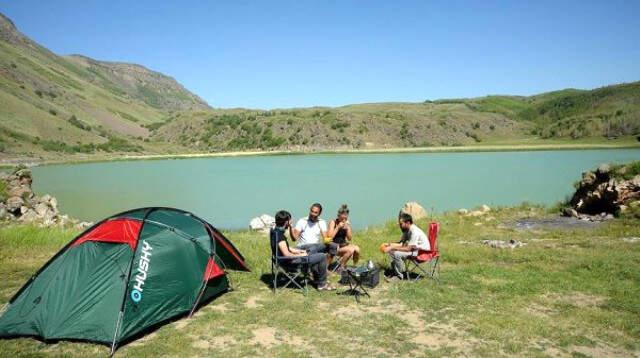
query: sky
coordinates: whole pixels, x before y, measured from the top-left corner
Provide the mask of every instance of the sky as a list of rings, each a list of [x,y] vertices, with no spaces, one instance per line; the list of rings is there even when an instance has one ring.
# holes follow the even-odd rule
[[[592,89],[606,85],[640,80],[640,1],[545,1],[375,1],[309,1],[303,0],[281,1],[132,1],[0,0],[0,11],[13,20],[20,31],[57,54],[80,54],[101,60],[137,63],[170,76],[213,106],[219,108],[243,107],[264,109],[340,105],[374,102],[416,102],[432,99],[474,97],[495,94],[529,95],[566,88]]]

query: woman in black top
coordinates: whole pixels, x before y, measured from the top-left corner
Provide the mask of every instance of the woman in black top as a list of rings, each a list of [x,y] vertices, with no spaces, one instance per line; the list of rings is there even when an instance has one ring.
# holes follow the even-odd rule
[[[341,257],[340,262],[341,267],[343,270],[349,259],[353,258],[353,263],[356,265],[359,259],[360,249],[358,246],[351,243],[352,237],[352,230],[350,222],[348,220],[349,214],[349,210],[346,204],[343,204],[338,211],[336,219],[331,221],[329,224],[327,235],[331,238],[333,242],[339,245],[337,255]]]

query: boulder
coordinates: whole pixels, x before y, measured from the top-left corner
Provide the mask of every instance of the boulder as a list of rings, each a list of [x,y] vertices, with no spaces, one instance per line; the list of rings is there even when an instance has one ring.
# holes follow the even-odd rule
[[[402,212],[410,214],[414,220],[422,219],[423,218],[427,217],[427,214],[425,210],[421,205],[416,202],[406,202],[401,210],[401,212]]]
[[[466,215],[470,212],[466,209],[462,208],[463,209],[459,209],[458,212],[459,215]]]
[[[79,229],[84,230],[94,225],[94,223],[92,222],[85,222],[83,221],[76,224],[75,223],[75,228]]]
[[[33,210],[28,208],[27,208],[18,219],[20,221],[27,223],[31,223],[37,221],[39,218],[38,214]]]
[[[17,213],[24,204],[24,200],[20,197],[14,197],[9,197],[6,202],[6,210],[12,213]]]
[[[596,171],[596,174],[605,175],[605,174],[609,174],[611,170],[611,166],[608,164],[604,163],[599,166]]]
[[[574,209],[570,207],[563,209],[563,214],[568,217],[572,217],[577,218],[578,216],[578,212]]]
[[[26,185],[19,185],[21,186],[11,187],[11,188],[7,190],[7,195],[10,197],[14,196],[16,197],[20,197],[24,199],[28,199],[33,197],[33,193],[30,187]]]
[[[249,226],[251,230],[266,231],[270,230],[273,226],[275,223],[275,218],[266,214],[254,218],[250,220]]]
[[[57,209],[58,204],[57,199],[54,197],[50,197],[49,202],[49,204],[53,209],[56,213],[58,211],[58,207]]]
[[[58,217],[58,224],[60,227],[64,227],[68,225],[70,221],[68,215],[62,215]]]
[[[605,163],[593,171],[583,173],[581,181],[577,183],[575,192],[569,202],[572,208],[579,214],[593,215],[605,217],[609,214],[615,214],[627,211],[633,201],[640,200],[640,175],[637,175],[630,179],[625,180],[625,174],[628,174],[631,166],[618,166],[613,168]],[[575,216],[573,212],[565,210],[564,214],[568,216]],[[605,216],[600,214],[605,211]]]
[[[45,217],[50,210],[49,206],[47,204],[43,203],[39,203],[35,205],[34,209],[36,213],[37,213],[39,217]]]
[[[491,210],[490,207],[485,204],[483,204],[480,208],[480,210],[484,213],[489,212]]]

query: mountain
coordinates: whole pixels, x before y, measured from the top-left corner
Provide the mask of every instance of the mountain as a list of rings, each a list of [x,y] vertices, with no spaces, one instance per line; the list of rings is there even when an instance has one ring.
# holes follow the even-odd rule
[[[640,135],[640,82],[621,84],[590,90],[569,89],[532,96],[490,96],[466,99],[446,99],[416,103],[378,103],[350,105],[336,108],[321,107],[265,110],[243,109],[212,109],[201,99],[187,90],[172,78],[139,65],[95,60],[81,55],[58,56],[20,33],[10,19],[0,14],[0,160],[19,160],[112,156],[116,153],[174,154],[178,153],[284,149],[293,150],[331,150],[369,148],[459,146],[482,143],[534,143],[549,140],[569,142],[579,139],[594,142],[615,138]]]
[[[0,153],[36,155],[57,150],[92,153],[98,150],[137,150],[154,146],[145,144],[149,131],[147,127],[159,124],[173,113],[186,110],[209,110],[207,103],[187,90],[172,78],[139,65],[100,61],[77,55],[59,56],[38,44],[19,32],[11,20],[0,13],[0,109]]]

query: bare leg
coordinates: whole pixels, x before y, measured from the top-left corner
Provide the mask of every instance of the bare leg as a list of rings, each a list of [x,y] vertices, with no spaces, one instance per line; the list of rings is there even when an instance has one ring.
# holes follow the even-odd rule
[[[338,255],[341,256],[340,266],[344,268],[349,259],[353,256],[353,251],[351,247],[351,245],[350,245],[338,249]]]
[[[359,246],[353,245],[353,255],[352,253],[353,261],[354,265],[356,265],[358,263],[360,254],[360,248],[358,247]]]

